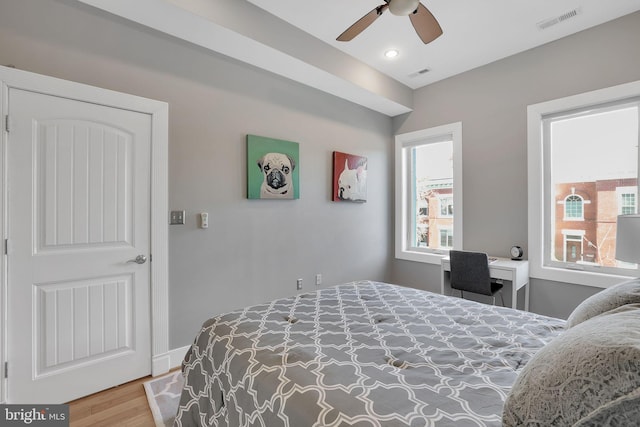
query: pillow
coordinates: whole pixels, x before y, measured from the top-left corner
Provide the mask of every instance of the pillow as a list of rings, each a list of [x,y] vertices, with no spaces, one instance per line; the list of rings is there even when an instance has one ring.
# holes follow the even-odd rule
[[[640,388],[634,393],[623,397],[603,406],[578,422],[574,427],[614,426],[637,426],[640,419]]]
[[[601,425],[598,420],[609,420],[607,425],[637,425],[626,421],[637,420],[640,383],[640,304],[629,304],[586,321],[564,332],[536,353],[521,371],[505,402],[503,414],[503,426],[592,426]]]
[[[593,317],[626,304],[640,303],[640,279],[634,279],[632,280],[623,282],[601,291],[588,298],[575,308],[569,317],[566,324],[566,328],[570,328]]]

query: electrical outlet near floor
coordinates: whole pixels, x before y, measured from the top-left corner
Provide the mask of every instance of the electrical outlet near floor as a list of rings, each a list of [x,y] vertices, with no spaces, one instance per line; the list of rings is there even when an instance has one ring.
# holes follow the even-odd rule
[[[322,274],[316,274],[316,286],[320,286],[322,283]]]
[[[299,278],[301,279],[297,279],[297,290],[302,290],[302,287],[303,279]]]

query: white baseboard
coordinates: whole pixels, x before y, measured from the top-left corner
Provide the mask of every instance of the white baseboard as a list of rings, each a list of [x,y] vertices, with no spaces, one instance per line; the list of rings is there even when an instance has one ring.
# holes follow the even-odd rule
[[[169,354],[170,358],[170,370],[181,366],[185,356],[189,350],[191,346],[188,345],[183,347],[171,350],[170,350]]]
[[[175,368],[180,367],[184,358],[190,347],[190,346],[183,347],[171,350],[167,353],[159,355],[153,357],[152,364],[151,375],[155,377],[166,373]]]
[[[170,358],[168,352],[163,354],[157,355],[152,357],[151,371],[151,375],[155,377],[169,372],[170,368]]]

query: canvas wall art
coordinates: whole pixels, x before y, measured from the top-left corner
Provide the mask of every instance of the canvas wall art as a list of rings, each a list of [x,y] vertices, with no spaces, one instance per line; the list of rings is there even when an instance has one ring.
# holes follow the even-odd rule
[[[367,157],[344,153],[335,151],[333,154],[333,201],[366,202],[367,198]]]
[[[299,175],[300,164],[299,159],[299,143],[253,135],[247,135],[247,198],[252,199],[298,199],[300,194]]]

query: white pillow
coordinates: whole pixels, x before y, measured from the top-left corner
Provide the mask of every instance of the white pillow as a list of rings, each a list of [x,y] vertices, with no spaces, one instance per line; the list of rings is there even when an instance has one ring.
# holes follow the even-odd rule
[[[601,291],[588,298],[575,308],[567,320],[566,328],[570,328],[593,317],[624,305],[631,304],[640,303],[640,279],[634,279],[632,280],[623,282]]]
[[[569,329],[538,351],[522,370],[505,402],[503,417],[503,426],[595,426],[608,425],[625,426],[637,425],[640,414],[640,329],[640,304],[629,304],[585,321]],[[605,424],[598,423],[605,419]]]

